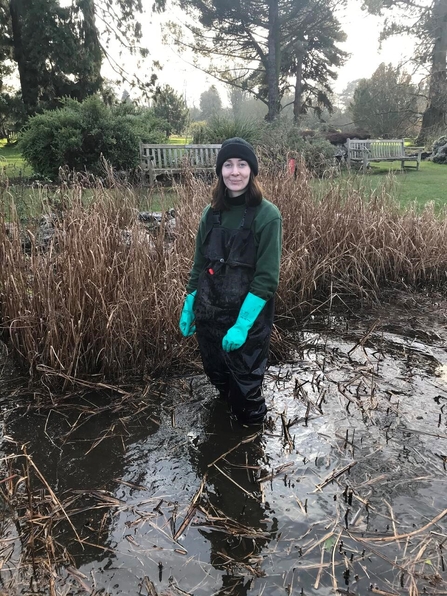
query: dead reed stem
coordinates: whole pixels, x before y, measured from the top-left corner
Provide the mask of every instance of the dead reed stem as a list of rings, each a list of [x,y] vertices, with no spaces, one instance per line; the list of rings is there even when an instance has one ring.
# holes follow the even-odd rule
[[[165,217],[157,233],[153,233],[138,221],[137,196],[129,187],[107,189],[100,185],[89,189],[91,198],[87,205],[82,203],[82,186],[61,187],[60,202],[64,209],[49,215],[54,232],[43,246],[40,228],[30,222],[24,229],[13,207],[4,205],[0,212],[0,325],[7,334],[14,354],[32,374],[47,383],[67,389],[80,380],[92,383],[116,383],[131,379],[149,379],[178,367],[194,370],[198,365],[196,340],[182,338],[177,327],[193,255],[196,230],[203,208],[210,200],[210,184],[190,176],[174,188],[174,195],[164,199],[166,207],[176,206],[175,228]],[[446,214],[436,214],[431,204],[422,211],[411,208],[402,211],[384,189],[371,193],[352,181],[329,181],[319,188],[301,166],[297,180],[284,172],[264,172],[260,178],[267,198],[279,206],[283,217],[284,235],[281,277],[277,298],[278,322],[288,325],[322,305],[333,307],[350,299],[377,300],[383,288],[393,284],[413,286],[445,284],[447,229]],[[292,347],[287,342],[287,334],[275,328],[271,352],[283,358]]]

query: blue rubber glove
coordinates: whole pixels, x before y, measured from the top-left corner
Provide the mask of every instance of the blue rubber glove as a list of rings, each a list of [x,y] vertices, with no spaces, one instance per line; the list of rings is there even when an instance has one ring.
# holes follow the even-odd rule
[[[225,352],[229,352],[240,348],[245,342],[249,332],[258,316],[265,305],[266,301],[251,293],[248,293],[242,305],[236,322],[227,332],[222,341],[222,347]]]
[[[195,302],[196,290],[186,296],[183,307],[179,323],[179,325],[181,332],[184,337],[188,337],[193,335],[196,329],[195,325],[193,324],[195,317],[193,310],[194,300]]]

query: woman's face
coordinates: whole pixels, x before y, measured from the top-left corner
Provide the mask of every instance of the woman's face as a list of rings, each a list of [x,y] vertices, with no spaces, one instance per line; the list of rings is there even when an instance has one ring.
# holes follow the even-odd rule
[[[223,182],[228,189],[230,196],[237,196],[243,193],[247,186],[248,186],[251,170],[247,161],[239,158],[230,158],[224,162],[222,169]]]

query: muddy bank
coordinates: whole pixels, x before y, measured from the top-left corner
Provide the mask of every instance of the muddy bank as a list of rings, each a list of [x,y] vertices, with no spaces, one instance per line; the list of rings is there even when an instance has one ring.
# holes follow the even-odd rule
[[[1,518],[0,575],[5,594],[190,594],[199,595],[367,594],[442,594],[447,592],[444,550],[447,546],[446,488],[447,444],[447,305],[443,296],[413,297],[407,294],[382,308],[312,321],[296,337],[296,360],[269,369],[264,388],[270,417],[262,433],[236,425],[203,376],[181,378],[128,395],[85,393],[50,399],[36,396],[32,399],[17,391],[14,400],[11,376],[2,380],[3,509]],[[32,577],[32,554],[37,573]]]

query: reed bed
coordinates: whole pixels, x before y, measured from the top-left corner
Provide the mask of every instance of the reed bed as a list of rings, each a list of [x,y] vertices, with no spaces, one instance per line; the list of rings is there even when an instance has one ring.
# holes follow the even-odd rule
[[[137,192],[126,186],[107,188],[99,184],[89,190],[91,197],[87,206],[82,201],[83,185],[75,183],[61,187],[57,213],[45,204],[54,229],[51,239],[42,247],[37,226],[23,229],[13,205],[3,205],[0,216],[0,317],[3,333],[16,357],[30,372],[31,376],[64,386],[83,379],[91,383],[114,382],[123,384],[181,369],[194,369],[198,362],[195,339],[182,339],[178,330],[178,321],[194,250],[195,235],[200,215],[210,196],[210,183],[187,174],[181,183],[174,186],[176,212],[175,227],[165,218],[156,234],[137,219]],[[447,217],[429,206],[422,212],[415,209],[401,210],[384,187],[380,192],[368,192],[352,179],[341,184],[335,180],[326,183],[320,197],[310,176],[301,165],[296,178],[284,172],[264,173],[261,180],[266,196],[280,208],[284,222],[284,240],[281,279],[277,300],[278,323],[293,325],[313,309],[354,298],[379,301],[381,289],[396,284],[417,287],[429,285],[436,287],[445,283],[447,266]],[[285,355],[290,346],[277,328],[273,340],[273,352],[279,357]],[[24,236],[28,239],[31,248],[23,250]],[[172,195],[166,201],[166,207],[172,206]]]

